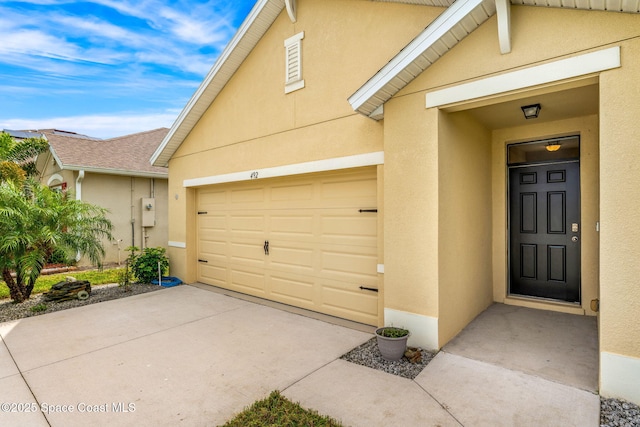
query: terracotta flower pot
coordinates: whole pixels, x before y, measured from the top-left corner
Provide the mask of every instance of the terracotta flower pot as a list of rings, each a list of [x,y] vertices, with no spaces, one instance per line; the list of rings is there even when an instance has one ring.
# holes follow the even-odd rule
[[[401,359],[405,352],[407,345],[407,341],[410,335],[410,332],[405,330],[407,335],[396,337],[392,335],[398,335],[398,332],[403,330],[401,328],[389,327],[377,328],[375,332],[378,347],[384,359],[390,361],[396,361]],[[385,336],[385,330],[392,330],[391,336]]]

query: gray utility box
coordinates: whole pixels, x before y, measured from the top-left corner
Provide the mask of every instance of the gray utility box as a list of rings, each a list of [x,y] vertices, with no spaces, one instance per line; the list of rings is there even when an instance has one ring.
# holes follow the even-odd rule
[[[142,227],[151,227],[155,226],[156,220],[155,218],[156,214],[156,207],[155,198],[141,198],[142,210]]]

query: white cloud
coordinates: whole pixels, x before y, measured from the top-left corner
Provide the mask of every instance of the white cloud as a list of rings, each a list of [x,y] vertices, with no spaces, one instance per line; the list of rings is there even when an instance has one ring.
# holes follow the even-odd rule
[[[0,129],[22,130],[55,129],[70,131],[98,138],[111,138],[156,129],[162,127],[170,128],[178,115],[179,111],[165,111],[163,112],[142,114],[128,113],[101,115],[89,115],[70,117],[54,117],[39,119],[9,119],[0,121]]]

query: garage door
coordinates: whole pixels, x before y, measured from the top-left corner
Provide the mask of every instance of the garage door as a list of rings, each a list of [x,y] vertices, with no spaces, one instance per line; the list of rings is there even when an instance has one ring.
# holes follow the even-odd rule
[[[376,167],[370,167],[332,173],[313,174],[291,177],[250,181],[206,187],[199,189],[197,199],[198,223],[198,278],[200,282],[372,325],[378,322],[377,233],[377,198]]]

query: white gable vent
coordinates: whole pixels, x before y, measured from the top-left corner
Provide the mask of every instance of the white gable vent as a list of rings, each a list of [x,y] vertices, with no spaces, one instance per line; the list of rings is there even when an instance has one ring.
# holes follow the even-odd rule
[[[302,77],[301,41],[304,37],[304,32],[301,32],[285,40],[284,44],[285,48],[286,62],[285,93],[289,93],[304,87],[304,81]]]

